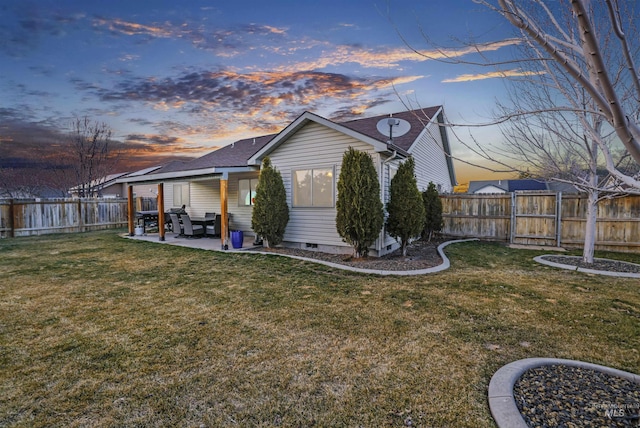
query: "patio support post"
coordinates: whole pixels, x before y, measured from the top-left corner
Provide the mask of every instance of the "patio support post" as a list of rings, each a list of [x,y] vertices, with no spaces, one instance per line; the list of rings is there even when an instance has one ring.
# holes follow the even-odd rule
[[[134,222],[135,214],[134,209],[133,190],[133,186],[129,185],[128,188],[128,228],[129,236],[134,236]]]
[[[158,186],[157,200],[158,218],[158,225],[159,241],[165,241],[165,229],[164,206],[164,190],[163,183],[159,183]]]
[[[221,219],[221,244],[223,250],[228,248],[228,215],[228,175],[224,174],[220,181],[220,189]]]

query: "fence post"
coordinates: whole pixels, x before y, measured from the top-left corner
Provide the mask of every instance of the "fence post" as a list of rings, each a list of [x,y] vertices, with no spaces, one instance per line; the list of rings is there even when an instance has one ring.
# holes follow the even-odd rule
[[[12,199],[10,200],[9,211],[9,218],[8,218],[10,230],[10,235],[13,239],[15,236],[15,220],[14,215],[15,217],[14,200]]]
[[[516,196],[515,192],[511,192],[511,212],[510,229],[509,227],[510,232],[509,241],[512,245],[514,241],[514,237],[516,229]]]
[[[83,223],[82,218],[82,210],[81,199],[79,198],[77,203],[78,221],[78,231],[81,232],[82,232],[82,227]]]
[[[561,247],[561,237],[562,229],[561,231],[562,207],[562,193],[560,190],[556,195],[556,221],[557,247]]]

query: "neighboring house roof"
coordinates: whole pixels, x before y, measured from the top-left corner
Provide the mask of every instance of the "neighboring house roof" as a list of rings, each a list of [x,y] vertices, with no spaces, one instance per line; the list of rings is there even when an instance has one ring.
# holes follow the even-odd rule
[[[147,168],[130,173],[126,176],[131,177],[133,177],[141,175],[144,175],[154,171],[162,167],[162,165],[158,165],[151,167]]]
[[[573,185],[569,183],[551,181],[546,183],[549,190],[557,192],[568,193],[579,193],[580,191]]]
[[[511,192],[529,190],[529,191],[536,190],[548,190],[546,182],[532,179],[521,179],[517,180],[508,180],[508,191]]]
[[[492,180],[470,181],[467,193],[471,194],[478,193],[504,193],[520,191],[561,191],[564,193],[576,192],[575,187],[569,184],[532,179],[517,179],[513,180]]]
[[[508,188],[508,180],[483,180],[481,181],[470,181],[469,186],[467,193],[471,194],[476,193],[485,193],[490,190],[493,192],[493,189],[498,189],[505,193],[509,191]]]
[[[102,189],[116,183],[118,179],[125,176],[130,173],[127,172],[112,174],[93,180],[85,185],[94,188],[98,188]],[[80,185],[69,188],[69,192],[72,193],[76,192],[80,189]]]

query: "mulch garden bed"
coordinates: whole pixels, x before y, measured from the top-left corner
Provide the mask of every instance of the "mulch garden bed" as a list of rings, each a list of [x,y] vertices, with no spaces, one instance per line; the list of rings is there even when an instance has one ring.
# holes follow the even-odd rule
[[[560,364],[539,367],[527,370],[514,385],[514,398],[521,414],[530,427],[608,427],[612,428],[640,426],[640,384],[632,382],[626,379],[590,369],[575,367]]]
[[[441,264],[442,260],[437,251],[437,247],[444,241],[440,240],[435,240],[427,241],[419,240],[411,243],[408,247],[406,256],[402,256],[399,249],[394,252],[381,257],[369,257],[357,259],[350,255],[331,254],[315,251],[287,248],[264,248],[260,251],[279,253],[298,256],[340,264],[363,269],[395,271],[416,270],[424,269],[434,267]]]
[[[447,240],[435,239],[430,241],[418,240],[411,243],[408,247],[406,256],[402,256],[399,249],[382,257],[355,258],[350,255],[331,254],[315,251],[287,248],[263,248],[261,251],[293,255],[330,262],[365,269],[394,271],[417,270],[435,267],[443,262],[437,251],[437,247]],[[611,272],[640,273],[640,265],[628,262],[606,259],[595,259],[593,264],[582,263],[582,258],[577,256],[545,255],[544,259],[553,262],[578,267]]]
[[[573,256],[546,255],[541,258],[548,261],[587,269],[613,272],[630,273],[640,273],[640,265],[622,261],[606,259],[594,259],[594,264],[588,264],[583,262],[581,257]]]

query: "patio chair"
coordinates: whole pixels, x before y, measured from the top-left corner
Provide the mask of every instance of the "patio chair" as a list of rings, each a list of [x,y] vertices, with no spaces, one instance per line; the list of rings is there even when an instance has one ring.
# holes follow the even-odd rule
[[[214,214],[215,217],[212,225],[207,225],[206,228],[206,235],[212,237],[220,237],[221,233],[221,216]]]
[[[204,235],[205,231],[202,225],[193,225],[190,218],[188,214],[182,214],[180,217],[183,227],[183,232],[184,236],[189,237],[199,237]]]
[[[172,230],[175,234],[175,237],[183,236],[184,232],[183,227],[180,222],[177,214],[175,213],[170,213],[169,215],[172,226]]]
[[[186,214],[186,210],[185,210],[184,206],[180,208],[171,208],[167,211],[165,211],[165,224],[170,226],[172,229],[172,225],[171,214],[175,214],[178,216],[182,214]]]

